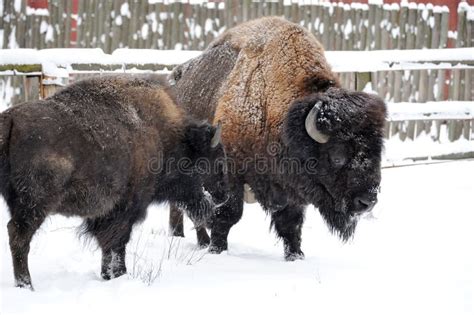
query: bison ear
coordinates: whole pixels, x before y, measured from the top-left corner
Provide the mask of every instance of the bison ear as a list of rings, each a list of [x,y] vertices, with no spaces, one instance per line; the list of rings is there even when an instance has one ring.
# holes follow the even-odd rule
[[[216,129],[207,122],[201,123],[195,123],[191,124],[187,127],[185,136],[185,140],[191,150],[200,156],[207,155],[206,153],[210,151],[212,146],[213,141],[213,137],[216,133]]]
[[[176,85],[177,82],[181,79],[183,72],[183,65],[177,65],[168,76],[167,79],[169,85],[171,86]]]

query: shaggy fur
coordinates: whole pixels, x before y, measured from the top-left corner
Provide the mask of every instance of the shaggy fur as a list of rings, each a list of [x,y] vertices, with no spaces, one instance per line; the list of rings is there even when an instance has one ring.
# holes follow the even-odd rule
[[[273,227],[284,242],[285,256],[288,260],[304,257],[300,247],[305,205],[314,204],[319,210],[332,230],[345,241],[353,234],[357,220],[357,207],[353,205],[355,198],[362,196],[373,201],[380,182],[380,159],[382,148],[382,132],[385,115],[385,105],[379,98],[362,93],[345,91],[339,87],[338,80],[325,59],[323,47],[308,31],[297,25],[276,17],[269,17],[247,22],[229,30],[216,39],[202,55],[176,68],[171,76],[178,99],[188,112],[203,119],[202,110],[187,100],[204,97],[209,107],[204,111],[215,120],[223,122],[223,142],[227,149],[232,195],[231,201],[219,209],[209,226],[212,230],[210,251],[218,253],[227,249],[227,236],[231,227],[241,218],[242,210],[243,184],[248,183],[265,210],[271,214]],[[305,117],[318,100],[322,104],[315,123],[320,130],[330,135],[330,141],[325,144],[316,143],[305,131]],[[259,160],[276,162],[276,168],[259,169]],[[312,172],[294,168],[313,162]],[[209,76],[215,78],[210,83],[201,79]]]
[[[28,264],[29,243],[35,232],[49,214],[59,213],[68,216],[79,216],[85,219],[83,231],[96,239],[102,250],[102,276],[105,280],[125,274],[125,250],[133,225],[143,219],[150,203],[168,201],[177,203],[198,223],[204,221],[211,215],[215,202],[223,202],[227,196],[221,192],[226,190],[225,175],[219,183],[219,194],[213,194],[214,200],[203,190],[203,183],[209,174],[196,171],[196,160],[204,158],[212,161],[226,156],[221,145],[211,149],[211,140],[215,132],[214,127],[189,119],[176,104],[172,96],[156,77],[106,76],[80,81],[64,89],[46,100],[26,103],[11,108],[0,115],[0,160],[1,192],[7,202],[11,216],[8,226],[15,278],[17,286],[32,288]],[[190,161],[186,170],[180,170],[176,162],[183,159]]]

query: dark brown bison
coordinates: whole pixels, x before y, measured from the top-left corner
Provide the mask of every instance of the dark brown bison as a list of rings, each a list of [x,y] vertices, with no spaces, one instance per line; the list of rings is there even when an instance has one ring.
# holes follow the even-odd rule
[[[280,18],[270,17],[247,22],[225,32],[218,38],[198,57],[174,69],[169,78],[180,102],[195,118],[223,122],[222,139],[227,151],[231,196],[228,202],[219,209],[207,225],[211,230],[210,241],[204,228],[198,229],[198,239],[202,246],[210,243],[210,252],[219,253],[228,248],[227,237],[232,226],[241,218],[244,199],[254,196],[271,216],[272,225],[284,243],[285,259],[292,260],[304,257],[300,247],[305,208],[309,203],[317,207],[332,231],[346,241],[352,236],[360,214],[371,210],[377,200],[377,194],[380,183],[380,165],[383,146],[383,129],[386,110],[384,102],[374,95],[342,89],[325,58],[323,47],[306,29]],[[171,227],[176,235],[182,235],[181,219],[176,206],[172,206]]]
[[[218,141],[220,132],[210,125],[190,119],[176,104],[166,87],[153,77],[108,76],[89,79],[77,82],[45,100],[25,103],[6,110],[0,116],[0,188],[9,208],[11,218],[8,227],[16,286],[32,288],[28,264],[29,245],[33,236],[48,214],[59,214],[84,217],[83,231],[96,239],[102,251],[102,264],[101,275],[105,280],[123,275],[126,271],[125,260],[126,245],[129,240],[133,225],[145,217],[147,207],[153,202],[171,201],[179,204],[197,224],[211,214],[215,204],[225,201],[225,177],[220,174],[219,193],[210,194],[202,188],[204,182],[210,174],[196,169],[196,161],[203,160],[213,163],[225,157],[222,145]]]

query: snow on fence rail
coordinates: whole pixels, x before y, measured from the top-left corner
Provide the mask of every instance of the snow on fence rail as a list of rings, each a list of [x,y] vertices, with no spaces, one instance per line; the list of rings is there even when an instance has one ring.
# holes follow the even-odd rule
[[[446,47],[450,39],[455,41],[457,47],[472,47],[473,7],[461,2],[458,8],[458,23],[456,33],[449,32],[449,9],[445,6],[437,6],[404,2],[400,4],[383,4],[383,1],[371,1],[367,4],[355,3],[347,4],[324,1],[306,1],[276,0],[272,1],[228,0],[203,1],[197,0],[164,1],[154,0],[143,1],[133,0],[97,0],[79,1],[79,7],[74,9],[72,0],[58,1],[48,1],[48,7],[44,9],[31,9],[25,1],[4,0],[2,14],[0,14],[0,28],[3,32],[3,48],[89,48],[98,47],[109,53],[118,48],[138,48],[203,50],[212,40],[226,29],[242,22],[263,16],[282,16],[305,27],[319,38],[327,50],[359,50],[441,48]]]
[[[385,4],[381,1],[371,1],[367,4],[354,3],[346,4],[323,1],[261,1],[219,0],[213,1],[191,0],[170,1],[150,0],[96,0],[80,1],[76,12],[72,5],[72,0],[58,1],[48,1],[48,9],[34,10],[26,5],[27,1],[17,1],[3,0],[3,9],[0,15],[0,31],[3,35],[3,48],[56,48],[67,47],[85,48],[98,47],[109,53],[119,48],[134,48],[202,50],[217,36],[230,27],[242,22],[262,16],[275,15],[282,16],[305,27],[317,37],[328,51],[351,50],[420,49],[428,48],[433,49],[449,47],[474,47],[474,7],[462,1],[457,10],[458,21],[455,32],[449,30],[449,9],[445,7],[404,2],[400,4]],[[469,100],[473,92],[472,83],[473,70],[459,70],[448,71],[433,68],[428,70],[378,71],[371,78],[373,89],[388,100],[396,102],[423,102],[435,100]],[[0,77],[0,85],[10,85],[17,91],[21,90],[23,83],[15,79],[6,82]],[[340,74],[345,85],[351,84],[352,75]],[[450,87],[446,88],[446,81],[450,82]]]
[[[51,94],[60,86],[77,77],[91,74],[153,72],[166,73],[174,66],[199,55],[200,51],[174,51],[131,49],[119,49],[110,54],[106,54],[100,49],[48,49],[42,50],[22,49],[0,51],[0,75],[22,78],[24,85],[24,99],[33,99]],[[474,69],[474,48],[447,49],[391,51],[367,51],[327,52],[327,57],[334,70],[349,80],[343,80],[343,85],[348,88],[362,90],[369,82],[373,84],[373,76],[384,70],[392,73],[414,69],[426,71],[427,76],[419,82],[430,82],[430,72],[448,69],[469,70]],[[427,134],[435,141],[439,141],[445,129],[448,141],[455,141],[461,138],[470,141],[474,139],[474,102],[472,102],[472,93],[468,95],[470,102],[431,102],[418,104],[410,103],[389,103],[389,116],[387,121],[386,134],[387,139],[399,138],[401,141],[414,140],[423,134]],[[401,81],[394,81],[401,88]],[[357,59],[357,64],[349,63]],[[417,88],[422,88],[426,85],[421,85]]]
[[[40,69],[45,75],[54,76],[61,68],[73,73],[84,71],[94,71],[94,67],[98,67],[97,71],[104,71],[120,69],[128,70],[132,67],[139,67],[145,70],[153,71],[170,69],[201,54],[201,51],[186,51],[139,49],[118,49],[110,54],[106,54],[100,49],[59,49],[38,50],[32,49],[12,49],[0,51],[0,75],[11,75],[8,71],[25,72],[33,72],[29,69]],[[326,51],[326,57],[335,72],[344,73],[365,73],[369,72],[444,69],[474,69],[474,48],[459,48],[453,49],[399,50],[364,51]]]
[[[416,101],[423,102],[437,100],[472,100],[473,92],[472,76],[474,72],[474,48],[459,48],[453,49],[362,51],[327,51],[326,55],[334,70],[340,73],[340,78],[343,85],[348,88],[355,88],[370,81],[374,90],[388,101]],[[66,76],[79,73],[117,71],[129,71],[133,69],[155,71],[170,69],[174,66],[200,54],[200,51],[176,51],[133,49],[117,49],[111,54],[106,54],[100,49],[47,49],[43,50],[23,49],[18,50],[0,50],[0,74],[13,74],[5,71],[28,72],[40,71],[49,76]],[[26,100],[29,96],[29,91],[25,91],[14,97],[13,101],[8,103],[15,103]],[[13,77],[15,91],[22,91],[25,85],[21,79]],[[65,71],[65,75],[57,75],[58,71]],[[0,80],[4,86],[10,84],[4,80]],[[411,78],[416,78],[416,82],[412,82]],[[411,99],[410,95],[416,95]],[[415,75],[406,75],[411,73]]]
[[[410,139],[414,140],[423,133],[430,136],[435,141],[440,141],[442,134],[441,130],[444,124],[446,128],[448,140],[452,142],[461,138],[468,140],[474,140],[474,102],[458,101],[449,101],[447,102],[407,103],[388,103],[388,110],[386,137],[389,139],[398,136],[400,140]],[[474,149],[474,141],[471,149]]]

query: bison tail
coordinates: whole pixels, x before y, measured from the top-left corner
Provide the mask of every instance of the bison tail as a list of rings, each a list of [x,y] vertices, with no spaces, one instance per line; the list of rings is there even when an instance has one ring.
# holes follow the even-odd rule
[[[4,196],[9,178],[9,171],[10,167],[9,162],[9,149],[10,137],[12,126],[12,119],[9,111],[5,111],[7,112],[0,113],[0,194]]]

